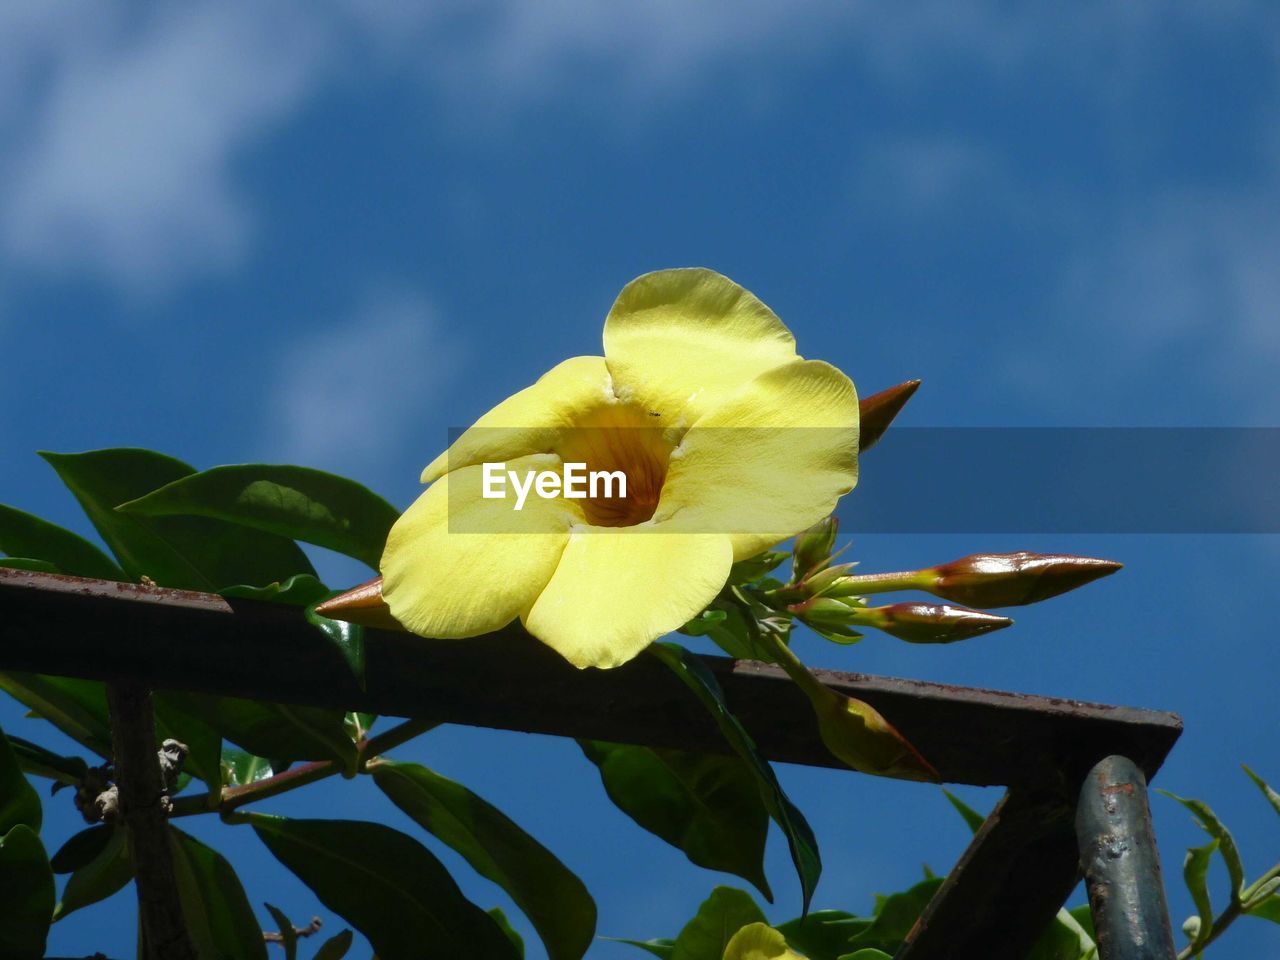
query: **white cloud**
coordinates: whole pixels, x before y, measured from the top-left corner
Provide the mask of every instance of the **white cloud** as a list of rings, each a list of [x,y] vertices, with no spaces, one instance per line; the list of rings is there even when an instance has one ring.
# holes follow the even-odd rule
[[[271,438],[271,458],[327,469],[346,475],[375,476],[409,446],[418,460],[427,455],[420,442],[408,443],[414,431],[429,419],[430,406],[447,386],[458,355],[430,302],[417,291],[387,287],[373,292],[348,316],[317,332],[280,360],[268,409],[273,424],[264,434]]]

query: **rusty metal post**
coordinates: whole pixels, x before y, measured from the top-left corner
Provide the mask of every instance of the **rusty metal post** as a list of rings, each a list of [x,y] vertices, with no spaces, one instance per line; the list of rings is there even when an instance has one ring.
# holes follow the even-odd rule
[[[1081,788],[1076,817],[1076,827],[1081,866],[1086,882],[1101,960],[1174,960],[1176,954],[1147,798],[1146,781],[1140,769],[1127,757],[1112,755],[1102,760],[1091,769]]]

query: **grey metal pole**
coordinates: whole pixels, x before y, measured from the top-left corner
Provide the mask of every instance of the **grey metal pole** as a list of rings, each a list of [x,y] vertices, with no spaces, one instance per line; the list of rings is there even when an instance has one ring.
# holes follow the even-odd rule
[[[1125,756],[1108,756],[1092,768],[1081,787],[1076,818],[1076,832],[1101,960],[1174,960],[1176,954],[1147,798],[1146,781],[1140,769]]]

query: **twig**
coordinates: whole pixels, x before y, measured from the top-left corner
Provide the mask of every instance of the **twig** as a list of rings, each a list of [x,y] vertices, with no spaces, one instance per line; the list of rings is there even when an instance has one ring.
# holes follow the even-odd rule
[[[294,936],[298,938],[307,938],[319,932],[323,925],[322,919],[315,915],[306,927],[300,927],[294,926]],[[280,931],[263,931],[263,941],[270,943],[283,943],[284,939]]]
[[[161,765],[157,756],[151,694],[145,684],[132,680],[118,680],[107,683],[106,692],[110,712],[115,781],[118,788],[120,818],[126,826],[130,856],[135,867],[143,956],[151,960],[195,960],[196,954],[185,924],[174,873],[166,814],[168,802]]]

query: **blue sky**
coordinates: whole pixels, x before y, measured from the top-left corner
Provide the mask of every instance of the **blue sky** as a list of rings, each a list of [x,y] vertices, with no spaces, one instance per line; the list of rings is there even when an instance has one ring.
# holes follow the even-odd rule
[[[416,496],[418,472],[456,428],[567,356],[598,352],[602,318],[618,289],[636,274],[665,266],[710,265],[754,290],[795,330],[802,353],[836,362],[867,393],[912,376],[926,382],[903,422],[931,426],[1280,426],[1280,127],[1280,16],[1266,3],[1019,6],[929,3],[888,10],[847,3],[488,3],[469,4],[199,3],[163,8],[20,2],[0,8],[0,349],[1,499],[86,531],[73,503],[33,451],[148,445],[201,465],[252,460],[305,463],[355,476],[401,506]],[[977,550],[1064,549],[1122,559],[1126,571],[1082,593],[1022,613],[1014,630],[948,649],[913,648],[876,636],[849,650],[800,641],[814,664],[1178,710],[1189,728],[1157,784],[1207,798],[1235,830],[1253,874],[1280,857],[1273,817],[1236,767],[1242,761],[1280,782],[1274,689],[1279,665],[1271,607],[1280,555],[1274,536],[856,536],[863,569],[914,567]],[[592,769],[569,742],[462,729],[436,733],[408,752],[498,803],[582,874],[600,902],[602,934],[672,935],[719,878],[695,869],[608,806]],[[827,870],[817,904],[857,909],[917,877],[921,860],[943,869],[964,846],[964,830],[931,788],[783,768],[823,840]],[[212,824],[201,833],[233,857],[256,903],[269,896],[299,919],[319,909],[248,836]],[[126,954],[132,942],[132,906],[123,895],[56,928],[51,951]],[[375,793],[346,784],[282,810],[401,820]],[[1170,880],[1197,833],[1169,800],[1154,800]],[[1280,945],[1276,927],[1245,919],[1225,951],[1254,957]],[[783,920],[799,903],[776,836],[768,859]],[[459,865],[464,890],[486,907],[503,897]],[[48,804],[51,837],[72,830],[73,810],[60,800]],[[336,585],[360,572],[329,558],[324,571]],[[35,726],[5,705],[0,722],[15,733]],[[626,949],[601,943],[591,957],[628,956]],[[1175,925],[1191,908],[1174,892]]]

